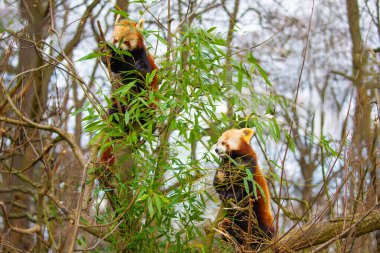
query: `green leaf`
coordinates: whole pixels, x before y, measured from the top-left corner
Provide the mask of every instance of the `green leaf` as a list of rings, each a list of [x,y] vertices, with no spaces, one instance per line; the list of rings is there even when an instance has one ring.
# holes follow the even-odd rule
[[[142,201],[148,198],[150,196],[148,194],[144,194],[138,198],[137,198],[136,202],[137,200],[137,202]]]
[[[238,80],[236,84],[236,86],[237,90],[241,93],[242,92],[243,82],[243,77],[242,64],[241,62],[238,70]]]
[[[120,40],[119,45],[115,46],[115,45],[111,43],[107,43],[108,46],[112,48],[111,49],[116,53],[116,56],[114,56],[120,60],[122,60],[122,57],[120,56],[125,55],[131,57],[132,57],[131,51],[130,53],[128,50],[124,50],[119,47],[119,46],[121,42]],[[106,54],[107,56],[107,52],[104,52],[105,56]],[[110,52],[108,52],[108,54],[110,54]]]
[[[152,198],[148,198],[147,205],[148,203],[148,209],[151,219],[154,215],[154,211]]]
[[[121,95],[119,96],[124,97],[128,92],[129,94],[130,89],[136,85],[137,80],[134,80],[132,81],[127,84],[122,86],[114,91],[113,93],[114,97],[116,95]]]
[[[142,102],[146,107],[150,107],[149,106],[145,100],[146,99],[144,99],[140,97],[138,97],[138,100]]]
[[[117,10],[112,10],[110,11],[116,14],[118,14],[125,18],[125,19],[129,19],[129,15],[128,12]]]
[[[253,186],[253,194],[256,199],[258,198],[256,186],[258,185],[256,181],[254,181],[252,182]]]
[[[156,194],[154,194],[154,198],[155,202],[159,215],[161,215],[161,202],[160,197]]]
[[[129,121],[130,117],[129,118],[129,114],[127,110],[124,115],[124,119],[125,125],[127,125]]]
[[[154,34],[155,36],[159,41],[160,42],[165,46],[166,46],[168,42],[166,41],[168,40],[162,37],[157,34]]]
[[[252,172],[251,171],[249,168],[246,168],[246,172],[248,180],[252,182],[254,181]]]
[[[75,62],[78,62],[83,61],[96,58],[103,56],[104,56],[107,54],[103,52],[104,53],[98,52],[93,52],[91,53],[86,55],[82,57]]]
[[[138,195],[136,199],[138,199],[135,201],[141,201],[141,198],[146,195],[145,192],[146,192],[146,188],[142,188]]]
[[[281,136],[280,130],[278,125],[275,119],[269,122],[269,128],[272,138],[276,141],[280,140]]]
[[[208,28],[207,33],[211,33],[213,31],[217,29],[217,27],[213,27],[209,29]]]
[[[248,57],[248,61],[250,62],[256,67],[260,74],[263,78],[268,86],[272,86],[272,85],[268,78],[268,75],[264,69],[258,64],[257,60],[253,57],[252,53],[250,53]]]
[[[249,194],[250,193],[249,186],[247,178],[245,178],[243,179],[244,185],[244,187],[247,194]]]
[[[289,147],[294,154],[295,151],[295,145],[293,140],[289,134],[290,133],[285,133],[286,139]]]
[[[262,187],[258,183],[254,184],[256,185],[260,192],[261,196],[264,200],[265,203],[267,201],[266,196]]]
[[[271,177],[271,179],[272,177],[275,181],[280,182],[280,178],[281,179],[279,175],[273,172],[270,173]]]
[[[103,97],[106,101],[109,106],[113,105],[112,104],[112,101],[111,100],[108,96],[104,95]]]
[[[153,70],[151,73],[147,73],[146,76],[146,86],[149,87],[149,86],[152,82],[156,74],[157,70]]]
[[[90,104],[88,101],[85,105],[72,113],[72,116],[75,116],[82,112],[86,110]]]
[[[272,121],[274,125],[277,139],[277,141],[281,139],[281,131],[277,121],[275,117],[273,117]]]
[[[256,129],[256,134],[261,142],[264,143],[265,143],[265,140],[263,135],[264,129],[268,128],[267,127],[263,121],[257,122],[259,121],[255,119],[253,120],[254,124],[254,125]]]

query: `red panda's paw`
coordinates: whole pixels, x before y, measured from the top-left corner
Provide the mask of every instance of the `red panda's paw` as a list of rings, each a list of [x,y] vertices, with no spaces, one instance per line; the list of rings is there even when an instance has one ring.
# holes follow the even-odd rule
[[[219,170],[216,172],[215,179],[218,183],[220,183],[224,182],[225,178],[226,175],[224,171],[220,170]]]

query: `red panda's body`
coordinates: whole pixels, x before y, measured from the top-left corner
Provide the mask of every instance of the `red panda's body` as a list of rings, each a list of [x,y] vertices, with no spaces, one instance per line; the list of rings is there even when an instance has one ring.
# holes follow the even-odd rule
[[[115,98],[112,98],[112,105],[108,112],[114,123],[123,125],[126,132],[130,131],[132,127],[124,126],[124,115],[130,108],[130,102],[137,96],[149,97],[149,91],[158,91],[158,80],[156,72],[151,82],[147,85],[145,79],[148,74],[158,69],[153,57],[147,50],[144,42],[144,38],[141,32],[144,23],[142,19],[138,24],[130,20],[117,20],[112,35],[112,42],[117,50],[114,50],[112,46],[107,45],[107,50],[109,54],[109,65],[112,72],[120,76],[120,83],[123,85],[133,84],[128,93],[123,100],[119,107]],[[101,155],[100,161],[108,165],[112,165],[115,160],[112,150],[112,147],[108,147]],[[148,106],[140,105],[139,110],[139,115],[144,115],[143,111],[150,111],[156,108],[153,102]],[[139,117],[137,122],[129,124],[143,126],[148,120],[143,117]],[[107,61],[105,57],[102,58],[103,63],[107,65]]]
[[[214,186],[221,200],[228,208],[226,212],[227,222],[223,227],[240,245],[247,244],[256,249],[264,242],[274,237],[273,217],[270,207],[270,195],[266,181],[258,165],[256,154],[250,145],[250,141],[254,133],[252,129],[245,128],[240,130],[236,129],[232,129],[225,132],[219,139],[215,151],[222,157],[222,163],[220,167],[216,172],[214,179]],[[253,176],[253,179],[259,187],[249,180],[248,169]],[[236,208],[229,206],[230,202],[234,203]],[[249,189],[249,193],[247,193],[247,185]],[[250,205],[251,200],[251,209],[249,209]]]

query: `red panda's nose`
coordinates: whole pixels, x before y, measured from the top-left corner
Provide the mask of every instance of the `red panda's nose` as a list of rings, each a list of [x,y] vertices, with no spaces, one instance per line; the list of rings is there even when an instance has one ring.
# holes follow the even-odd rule
[[[217,147],[215,150],[216,153],[219,153],[219,149]]]

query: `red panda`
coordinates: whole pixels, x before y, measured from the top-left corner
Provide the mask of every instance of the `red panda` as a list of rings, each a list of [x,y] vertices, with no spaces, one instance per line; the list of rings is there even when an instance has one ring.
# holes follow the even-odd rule
[[[117,17],[112,35],[112,43],[117,50],[115,51],[112,46],[107,45],[107,51],[109,54],[109,60],[110,70],[115,74],[120,75],[120,81],[122,85],[126,85],[130,83],[135,82],[125,100],[127,103],[120,105],[121,113],[119,110],[118,103],[115,98],[112,98],[112,105],[108,112],[109,117],[112,117],[112,121],[117,124],[120,122],[111,116],[122,113],[122,116],[118,119],[124,119],[123,115],[128,109],[128,101],[131,101],[136,94],[140,94],[145,90],[157,91],[158,87],[157,66],[152,55],[148,52],[144,42],[144,37],[140,31],[143,29],[144,20],[140,20],[138,24],[136,22],[129,20],[123,20],[119,21]],[[112,146],[110,146],[101,155],[100,161],[108,165],[112,165],[115,160],[112,150]],[[147,87],[145,80],[147,74],[152,72],[156,71],[151,83]],[[156,107],[154,103],[151,103],[147,109],[155,109]],[[145,123],[144,119],[139,119],[141,126]],[[107,65],[106,59],[104,56],[102,60],[105,65]],[[131,130],[126,126],[125,127],[125,131]]]
[[[144,42],[144,38],[141,32],[143,30],[144,20],[140,20],[138,24],[130,20],[124,20],[118,21],[117,18],[112,35],[112,42],[114,46],[130,53],[130,55],[118,54],[111,48],[110,68],[113,73],[121,75],[122,83],[135,77],[145,80],[145,75],[159,69],[155,63],[153,56],[148,52]],[[157,73],[156,73],[149,87],[145,87],[157,91],[158,89],[158,82]],[[129,76],[132,74],[137,74],[137,76]],[[131,72],[135,71],[135,73]]]
[[[257,156],[250,144],[250,142],[255,130],[248,128],[242,129],[232,129],[223,133],[217,142],[215,152],[221,157],[222,161],[221,165],[217,170],[214,179],[214,187],[220,198],[223,203],[228,206],[231,202],[235,204],[233,208],[226,208],[226,222],[222,226],[227,232],[231,236],[241,245],[248,245],[257,250],[261,244],[270,239],[274,236],[273,216],[271,212],[270,199],[270,195],[266,181],[259,167],[257,160]],[[248,176],[247,169],[251,172],[254,180],[259,186],[254,185],[252,181],[247,180]],[[249,224],[249,216],[255,216],[251,220],[251,224]],[[250,200],[252,209],[249,211],[249,204]],[[247,185],[248,183],[249,193],[247,193]]]

